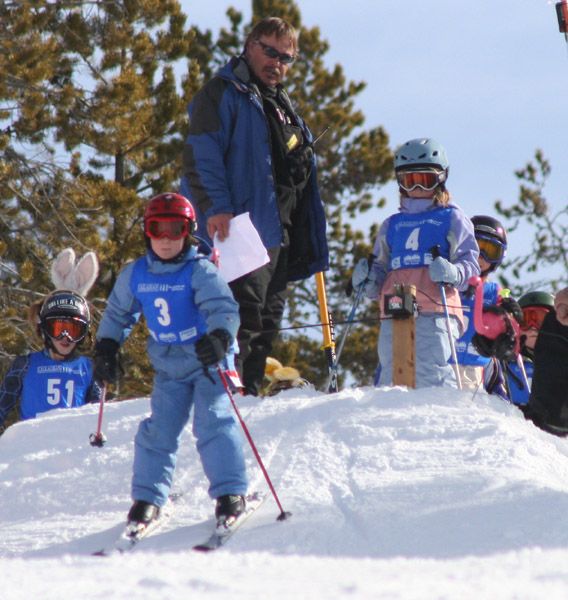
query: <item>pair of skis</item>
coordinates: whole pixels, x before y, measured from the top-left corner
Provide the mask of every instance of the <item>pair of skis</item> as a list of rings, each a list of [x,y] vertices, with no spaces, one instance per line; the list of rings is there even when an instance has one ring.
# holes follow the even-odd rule
[[[138,543],[163,526],[171,517],[175,509],[175,504],[182,495],[172,495],[161,511],[159,517],[146,526],[129,523],[111,546],[92,553],[97,556],[107,556],[125,553],[134,549]],[[194,545],[193,550],[201,552],[207,552],[215,550],[224,545],[243,524],[263,503],[266,499],[266,493],[256,492],[245,496],[245,511],[236,517],[230,517],[226,520],[217,524],[213,532],[204,542]]]
[[[245,497],[245,511],[236,517],[230,517],[222,522],[217,522],[214,532],[202,543],[196,545],[192,548],[197,551],[205,552],[214,550],[224,545],[234,533],[256,510],[266,499],[266,493],[256,492]],[[149,525],[145,526],[129,523],[120,536],[110,548],[97,551],[93,554],[103,556],[111,554],[123,553],[132,549],[143,539],[162,525],[168,519],[177,498],[171,496],[161,512],[159,517]],[[285,520],[292,514],[284,510],[253,440],[236,404],[230,384],[236,385],[240,384],[238,374],[234,371],[235,382],[232,372],[224,372],[220,365],[216,365],[218,374],[254,454],[280,511],[277,521]]]

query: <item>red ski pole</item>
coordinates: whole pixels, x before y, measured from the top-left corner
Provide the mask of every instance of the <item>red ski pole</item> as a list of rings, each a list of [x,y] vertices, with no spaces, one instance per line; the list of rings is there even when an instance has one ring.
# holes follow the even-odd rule
[[[100,400],[99,409],[98,421],[97,432],[90,434],[89,438],[91,446],[102,447],[107,441],[105,436],[102,431],[103,409],[105,401],[106,393],[106,386],[107,385],[103,384]]]
[[[290,517],[291,513],[284,510],[281,504],[275,489],[271,481],[268,473],[258,452],[253,440],[236,404],[225,374],[219,364],[217,368],[220,378],[243,430],[270,489],[281,512],[277,519],[278,520],[284,520]]]

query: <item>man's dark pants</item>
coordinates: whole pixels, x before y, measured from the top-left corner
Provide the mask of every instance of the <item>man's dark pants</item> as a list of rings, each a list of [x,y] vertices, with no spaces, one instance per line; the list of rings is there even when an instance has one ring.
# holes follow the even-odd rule
[[[240,372],[246,392],[257,396],[263,384],[266,359],[272,349],[273,342],[278,334],[287,296],[288,247],[278,247],[267,250],[271,261],[258,269],[230,283],[235,299],[239,305],[241,324],[238,334],[239,352],[237,356],[237,366]]]

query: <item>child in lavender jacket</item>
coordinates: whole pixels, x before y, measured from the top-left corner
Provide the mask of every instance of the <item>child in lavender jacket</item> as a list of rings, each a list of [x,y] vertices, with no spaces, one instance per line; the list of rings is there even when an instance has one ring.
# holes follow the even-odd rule
[[[365,294],[371,298],[379,298],[383,308],[385,295],[392,294],[396,284],[416,285],[418,312],[416,323],[416,387],[441,386],[457,387],[456,377],[452,366],[448,363],[451,353],[449,334],[456,340],[464,331],[462,308],[459,293],[467,288],[469,278],[479,274],[478,258],[479,254],[472,223],[459,207],[450,203],[450,196],[445,186],[449,165],[444,148],[433,139],[422,138],[411,140],[402,145],[395,154],[395,170],[401,195],[399,212],[387,218],[382,224],[374,248],[374,259],[370,266],[365,258],[357,264],[352,277],[354,288],[365,284]],[[376,383],[382,385],[392,385],[392,322],[388,319],[382,319],[379,340],[379,353],[380,367]],[[440,289],[440,285],[445,285],[451,332],[448,331]],[[432,249],[436,247],[440,255],[434,258]]]

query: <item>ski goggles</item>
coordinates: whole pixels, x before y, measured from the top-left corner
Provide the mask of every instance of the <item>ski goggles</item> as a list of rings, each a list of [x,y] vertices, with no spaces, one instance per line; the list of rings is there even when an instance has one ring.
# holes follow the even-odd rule
[[[60,340],[66,337],[72,342],[76,343],[84,339],[87,334],[88,326],[84,321],[72,318],[60,318],[56,317],[46,319],[43,326],[45,332],[51,339]]]
[[[271,46],[266,44],[259,40],[256,40],[256,42],[261,48],[263,52],[266,57],[274,59],[278,59],[281,64],[287,65],[291,64],[295,61],[296,57],[292,55],[285,53],[281,53],[275,48]]]
[[[401,171],[396,174],[398,185],[407,192],[419,188],[426,191],[431,191],[446,180],[446,175],[445,171],[442,171],[430,169],[431,170]]]
[[[540,306],[531,306],[522,309],[523,313],[523,322],[521,326],[521,330],[527,330],[533,328],[537,330],[541,328],[543,322],[546,316],[550,311],[550,309],[546,307]]]
[[[476,240],[479,248],[480,254],[488,263],[500,263],[504,258],[506,247],[503,243],[493,238],[487,238],[476,234]]]
[[[181,219],[177,217],[150,217],[145,222],[145,234],[152,239],[156,239],[167,238],[171,240],[178,240],[187,236],[190,234],[189,225],[189,221],[186,219]]]

